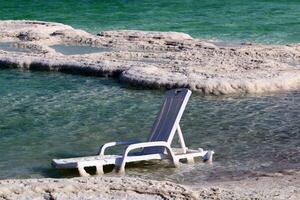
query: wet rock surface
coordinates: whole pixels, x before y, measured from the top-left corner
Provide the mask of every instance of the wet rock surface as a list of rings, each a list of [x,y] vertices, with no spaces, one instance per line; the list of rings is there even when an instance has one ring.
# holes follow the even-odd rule
[[[13,47],[18,47],[21,51],[9,51],[0,48],[0,67],[6,67],[45,70],[96,76],[113,76],[124,82],[137,86],[145,86],[153,88],[163,88],[186,87],[204,94],[220,95],[227,94],[266,93],[300,89],[300,44],[280,45],[266,45],[246,43],[232,45],[218,42],[195,39],[185,33],[166,32],[128,31],[130,30],[107,31],[94,35],[88,33],[63,24],[33,21],[0,21],[0,43],[11,42]],[[70,53],[58,51],[50,47],[54,45],[66,46],[84,46],[84,48],[99,48],[99,53],[97,50],[85,51]]]

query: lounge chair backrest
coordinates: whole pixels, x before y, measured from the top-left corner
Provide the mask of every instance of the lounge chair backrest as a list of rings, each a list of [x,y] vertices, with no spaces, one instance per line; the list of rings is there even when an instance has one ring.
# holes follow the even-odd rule
[[[185,88],[178,89],[173,89],[166,92],[163,104],[160,110],[152,127],[151,134],[147,141],[153,142],[154,141],[163,141],[167,142],[171,144],[175,133],[187,103],[191,94],[191,91]],[[163,147],[148,147],[143,150],[143,154],[161,153],[165,152]]]

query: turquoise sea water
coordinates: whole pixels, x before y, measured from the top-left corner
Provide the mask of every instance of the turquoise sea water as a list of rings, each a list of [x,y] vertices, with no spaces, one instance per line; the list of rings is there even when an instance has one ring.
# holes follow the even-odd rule
[[[152,124],[161,104],[164,91],[135,89],[129,88],[110,79],[78,76],[58,73],[6,70],[0,70],[0,142],[0,178],[56,177],[77,176],[69,171],[59,171],[51,168],[51,159],[87,155],[93,155],[104,142],[133,139],[146,140]],[[204,97],[193,93],[182,120],[182,127],[186,140],[187,145],[192,148],[200,147],[216,150],[215,161],[212,166],[198,162],[194,165],[184,165],[178,169],[167,168],[166,164],[144,163],[127,167],[128,175],[192,183],[210,179],[246,176],[253,173],[286,169],[300,169],[300,157],[299,152],[300,142],[299,125],[300,107],[300,92],[294,93],[283,93],[271,96],[225,97]]]
[[[232,42],[246,41],[268,43],[287,43],[300,42],[300,0],[255,0],[251,1],[233,0],[161,0],[157,1],[149,0],[78,0],[57,0],[45,1],[29,0],[25,1],[19,0],[0,0],[0,19],[27,19],[60,22],[95,33],[103,30],[120,29],[134,29],[164,31],[179,31],[188,33],[195,37],[213,39]]]

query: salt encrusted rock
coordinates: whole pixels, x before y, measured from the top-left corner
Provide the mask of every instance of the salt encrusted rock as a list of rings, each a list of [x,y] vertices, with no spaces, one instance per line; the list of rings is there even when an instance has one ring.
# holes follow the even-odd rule
[[[144,40],[152,40],[150,39],[159,40],[179,41],[184,40],[193,39],[192,37],[187,34],[183,33],[175,32],[162,32],[148,31],[128,30],[119,30],[115,31],[109,31],[101,32],[98,34],[97,35],[102,37],[117,38],[133,39]]]
[[[163,199],[196,200],[204,199],[211,200],[215,199],[226,200],[238,200],[242,199],[247,200],[259,199],[264,200],[274,199],[279,200],[299,200],[300,190],[297,186],[300,184],[299,171],[291,171],[287,173],[283,171],[282,172],[263,174],[262,175],[237,181],[221,181],[194,183],[191,185],[185,185],[177,184],[172,182],[164,181],[147,180],[138,178],[128,177],[95,176],[86,178],[54,179],[20,179],[0,180],[0,199],[72,199],[134,199],[157,200]]]
[[[8,37],[18,37],[26,39],[26,35],[28,35],[28,38],[39,37],[43,39],[45,39],[44,37],[50,34],[55,31],[59,30],[60,29],[73,29],[70,26],[57,23],[53,23],[37,21],[17,20],[3,20],[5,21],[0,21],[0,29],[1,35]]]
[[[57,23],[34,21],[0,21],[0,42],[12,42],[15,47],[30,50],[25,52],[9,52],[0,50],[0,67],[19,67],[29,69],[50,70],[59,71],[67,73],[84,74],[98,76],[114,76],[122,81],[133,85],[160,88],[187,87],[193,90],[206,94],[220,95],[227,94],[265,93],[300,89],[300,44],[280,45],[238,44],[225,44],[218,42],[200,40],[183,33],[127,30],[109,31],[102,32],[97,35],[93,35],[84,31],[75,29],[69,26]],[[65,55],[54,50],[51,46],[55,44],[84,45],[103,48],[102,52],[80,55]]]

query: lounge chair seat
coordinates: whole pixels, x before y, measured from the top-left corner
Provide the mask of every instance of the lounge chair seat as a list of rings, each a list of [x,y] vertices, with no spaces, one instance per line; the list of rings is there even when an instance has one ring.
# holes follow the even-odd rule
[[[89,174],[85,171],[84,167],[96,167],[97,174],[103,174],[103,166],[108,165],[115,165],[118,172],[125,172],[125,167],[126,163],[147,160],[162,160],[167,159],[171,161],[174,166],[178,166],[180,161],[185,160],[189,163],[193,163],[195,157],[202,157],[204,161],[212,161],[213,151],[204,151],[203,149],[193,150],[187,148],[179,124],[181,118],[191,93],[191,91],[187,89],[174,89],[166,92],[165,99],[161,109],[154,123],[148,142],[134,142],[130,141],[120,142],[112,142],[102,145],[97,155],[93,156],[82,157],[61,159],[52,159],[52,165],[56,168],[77,168],[81,176],[88,176]],[[105,149],[119,145],[124,145],[125,147],[123,154],[115,155],[105,155]],[[182,148],[171,148],[172,141],[176,132],[178,133],[179,141]],[[141,149],[141,151],[132,153],[131,151]]]

